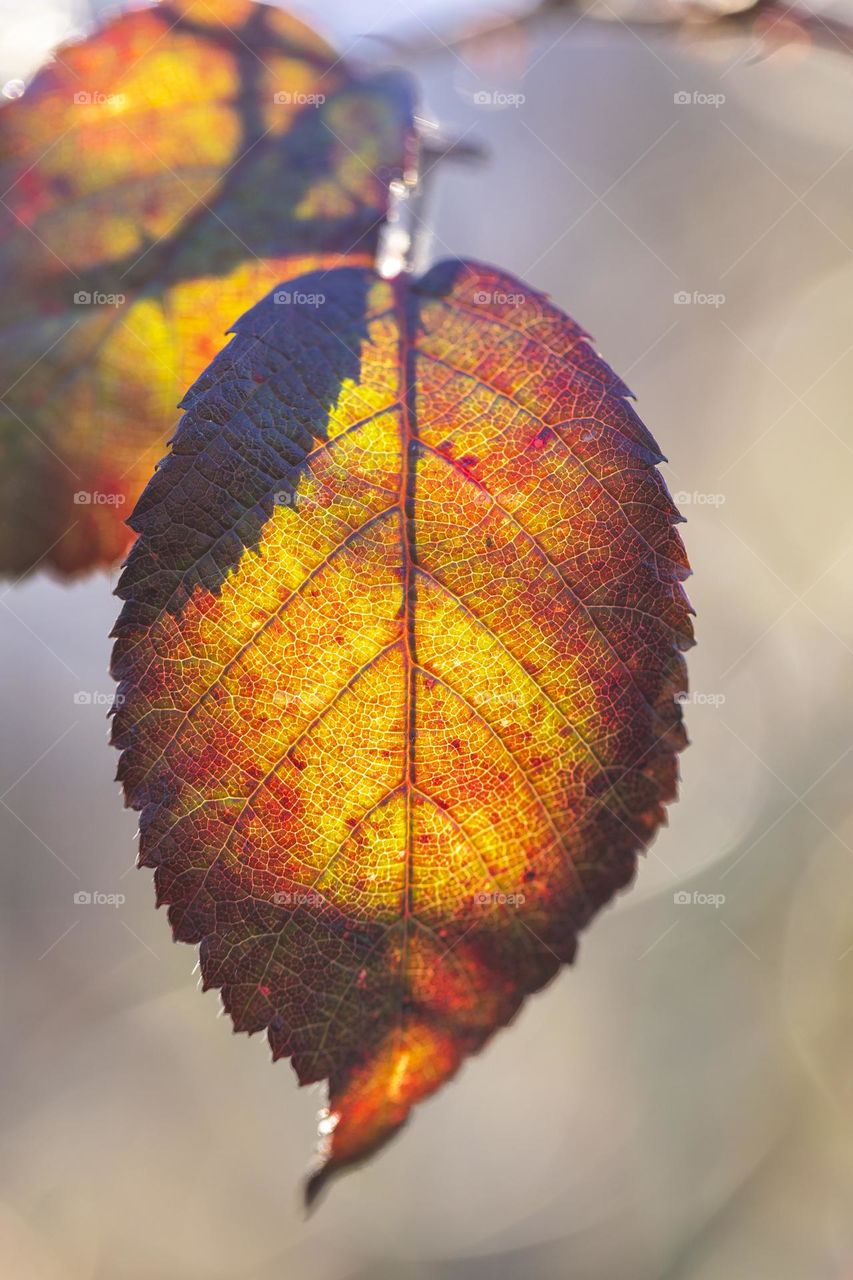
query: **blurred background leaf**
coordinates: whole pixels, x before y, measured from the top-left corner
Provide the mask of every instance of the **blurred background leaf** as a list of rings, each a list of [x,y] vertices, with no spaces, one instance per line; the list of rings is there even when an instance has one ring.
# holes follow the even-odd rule
[[[291,270],[286,258],[299,254],[373,254],[388,200],[387,184],[403,167],[411,124],[411,93],[402,76],[360,75],[309,29],[279,10],[247,0],[205,0],[205,4],[166,5],[113,18],[96,36],[61,48],[20,98],[0,108],[0,265],[5,283],[0,303],[0,573],[22,574],[39,565],[70,573],[115,563],[130,544],[124,521],[164,449],[182,393],[222,346],[227,325]]]

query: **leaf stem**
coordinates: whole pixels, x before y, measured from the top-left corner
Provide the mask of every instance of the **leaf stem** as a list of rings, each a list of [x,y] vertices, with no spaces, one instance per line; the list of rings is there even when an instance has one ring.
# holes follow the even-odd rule
[[[432,174],[445,158],[465,163],[479,162],[486,158],[488,152],[478,143],[462,138],[446,138],[433,123],[417,117],[402,175],[391,182],[388,216],[381,235],[377,257],[377,270],[385,279],[393,279],[402,274],[412,274],[423,265],[430,229],[427,219],[428,200],[433,187]]]

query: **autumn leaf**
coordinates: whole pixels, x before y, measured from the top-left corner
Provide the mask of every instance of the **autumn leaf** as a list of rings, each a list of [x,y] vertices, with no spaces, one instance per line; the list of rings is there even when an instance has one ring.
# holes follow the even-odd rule
[[[636,853],[651,839],[675,793],[690,612],[681,584],[688,571],[671,501],[656,466],[662,456],[626,398],[629,394],[572,321],[520,281],[475,263],[444,262],[416,282],[348,268],[299,280],[300,307],[280,308],[267,296],[234,326],[234,338],[187,395],[172,449],[143,495],[131,522],[139,535],[121,580],[113,671],[120,683],[113,732],[128,804],[141,811],[141,864],[152,868],[176,938],[199,945],[204,986],[217,987],[238,1031],[267,1031],[274,1057],[290,1057],[301,1082],[329,1081],[322,1166],[309,1182],[309,1199],[331,1173],[370,1154],[399,1129],[413,1105],[436,1089],[575,954],[577,932],[634,874]]]
[[[371,262],[388,200],[388,183],[405,164],[411,126],[410,90],[399,75],[360,75],[306,27],[277,9],[245,0],[190,0],[124,14],[88,40],[62,48],[20,99],[0,108],[0,267],[5,284],[0,300],[0,573],[22,573],[39,563],[67,573],[116,562],[131,539],[124,521],[166,446],[179,398],[221,348],[228,324],[278,282],[336,254]]]

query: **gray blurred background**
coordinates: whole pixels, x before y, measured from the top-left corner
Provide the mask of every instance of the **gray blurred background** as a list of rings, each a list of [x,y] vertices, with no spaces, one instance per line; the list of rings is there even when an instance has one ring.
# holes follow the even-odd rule
[[[312,1218],[304,1220],[297,1190],[314,1144],[318,1092],[299,1089],[287,1063],[271,1066],[265,1040],[233,1036],[214,993],[198,994],[191,949],[171,944],[165,915],[154,912],[150,872],[134,872],[136,817],[123,810],[105,721],[113,579],[101,574],[68,587],[38,576],[0,592],[4,729],[0,781],[2,843],[3,1113],[0,1137],[0,1271],[15,1280],[458,1280],[849,1280],[853,1275],[853,768],[851,572],[853,568],[853,57],[795,43],[766,58],[747,35],[629,29],[605,3],[598,23],[564,10],[460,47],[451,38],[482,5],[331,0],[296,9],[346,49],[356,40],[360,56],[386,56],[388,33],[419,49],[405,56],[422,84],[424,115],[490,148],[484,166],[444,165],[433,186],[431,258],[457,254],[493,261],[543,289],[584,325],[637,394],[639,410],[670,459],[666,476],[684,511],[700,645],[693,651],[682,794],[630,892],[591,926],[574,969],[563,973],[368,1166],[337,1184]],[[27,77],[49,47],[92,14],[64,0],[9,3],[0,78]],[[120,906],[74,903],[78,891],[125,895]],[[475,101],[482,92],[523,96],[503,110]]]

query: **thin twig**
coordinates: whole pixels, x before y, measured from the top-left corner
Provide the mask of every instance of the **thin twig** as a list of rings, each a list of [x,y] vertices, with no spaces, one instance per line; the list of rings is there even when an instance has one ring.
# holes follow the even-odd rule
[[[444,136],[435,125],[423,119],[416,119],[410,154],[402,176],[390,183],[390,204],[377,256],[377,269],[386,278],[391,279],[402,273],[411,274],[417,269],[422,252],[424,235],[428,228],[426,209],[433,182],[433,174],[440,164],[447,159],[467,164],[484,161],[488,153],[482,144],[465,136],[454,138]]]
[[[843,54],[853,53],[853,24],[836,17],[825,17],[802,7],[774,0],[760,0],[737,12],[724,12],[711,5],[699,3],[663,9],[651,4],[648,17],[620,15],[617,23],[612,10],[598,12],[594,0],[589,5],[573,0],[542,0],[525,13],[501,17],[473,30],[469,27],[460,34],[432,32],[425,36],[393,38],[389,40],[398,53],[411,56],[440,53],[495,36],[505,31],[517,30],[553,14],[574,15],[578,28],[591,21],[600,27],[609,24],[615,30],[621,27],[639,34],[654,32],[689,34],[697,39],[729,38],[735,33],[774,43],[787,33],[806,35],[815,47]]]

